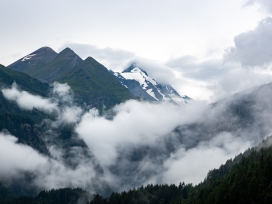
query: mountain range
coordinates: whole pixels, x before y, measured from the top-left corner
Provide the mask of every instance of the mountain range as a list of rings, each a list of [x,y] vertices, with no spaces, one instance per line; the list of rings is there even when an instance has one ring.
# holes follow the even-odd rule
[[[76,98],[86,103],[92,107],[95,107],[102,110],[104,106],[108,108],[112,107],[117,104],[129,99],[135,99],[136,97],[130,93],[127,89],[115,80],[108,72],[107,68],[106,68],[91,57],[83,60],[75,53],[71,49],[67,48],[59,53],[57,53],[48,47],[42,47],[8,66],[8,68],[25,73],[43,82],[50,83],[57,81],[63,83],[67,83],[72,89]]]
[[[131,120],[135,124],[140,122],[129,116],[133,111],[127,104],[132,101],[137,101],[142,109],[146,106],[159,107],[165,108],[170,105],[174,111],[185,110],[190,103],[190,97],[178,94],[172,86],[165,84],[160,84],[147,73],[144,68],[133,62],[124,72],[114,72],[109,70],[94,59],[90,57],[83,60],[69,48],[57,53],[48,47],[43,47],[18,60],[7,67],[0,65],[0,138],[4,138],[23,149],[31,148],[40,155],[39,159],[48,161],[43,169],[33,170],[25,169],[19,170],[19,176],[12,177],[11,173],[7,175],[0,170],[0,203],[47,203],[57,201],[61,203],[77,203],[83,195],[82,204],[93,199],[92,203],[121,203],[121,198],[123,203],[180,203],[205,203],[202,198],[207,196],[212,203],[222,203],[224,199],[233,203],[234,190],[241,190],[240,185],[248,185],[247,180],[251,175],[255,175],[255,182],[263,190],[253,197],[245,196],[257,204],[263,192],[265,200],[269,200],[269,191],[271,184],[270,174],[263,174],[261,168],[267,169],[270,165],[269,161],[271,139],[266,140],[257,147],[248,151],[223,165],[218,169],[211,170],[204,181],[195,187],[190,184],[170,185],[161,185],[142,187],[148,181],[153,181],[168,170],[165,165],[176,157],[176,153],[182,149],[184,154],[197,151],[205,146],[210,149],[210,140],[214,143],[219,142],[218,148],[224,148],[228,151],[233,149],[243,141],[257,144],[271,134],[270,114],[272,116],[272,83],[263,85],[228,97],[207,106],[202,112],[197,109],[194,113],[202,117],[197,120],[192,120],[190,114],[183,117],[189,119],[184,123],[177,118],[172,119],[173,128],[159,138],[154,137],[152,144],[146,143],[145,132],[141,135],[139,141],[132,130],[127,131],[126,120]],[[98,129],[107,129],[108,138],[104,143],[103,149],[99,146],[90,147],[87,139],[79,135],[78,129],[84,119],[91,119],[88,125],[97,127],[87,137],[94,138]],[[56,108],[52,111],[45,111],[36,107],[25,109],[19,105],[18,92],[25,96],[30,94],[38,99],[44,99]],[[72,96],[65,101],[52,97],[52,89],[54,82],[67,83],[73,92]],[[57,183],[66,189],[44,191],[43,178],[47,178],[47,182]],[[222,192],[233,184],[237,174],[242,175],[242,169],[248,169],[244,173],[247,177],[240,176],[245,180],[236,182],[232,190],[226,191],[230,199],[223,196]],[[116,161],[111,161],[107,161],[107,152],[114,154],[113,148],[117,149]],[[143,113],[138,109],[141,121],[147,116],[147,125],[153,122],[147,113]],[[8,99],[4,92],[7,88],[17,95]],[[118,194],[111,192],[129,190],[133,185],[139,188]],[[229,140],[234,140],[233,147],[225,146]],[[122,142],[110,145],[114,137]],[[69,117],[76,119],[71,122],[62,122]],[[92,142],[106,136],[99,135]],[[104,164],[99,158],[105,159],[109,164]],[[237,193],[237,200],[245,199],[244,193],[241,199]],[[149,129],[145,129],[146,134],[153,134]],[[113,125],[116,121],[120,123],[117,128]],[[74,175],[79,179],[73,184]],[[159,117],[167,113],[161,110]],[[93,197],[89,197],[86,191],[90,191]],[[122,103],[127,105],[120,111]],[[121,129],[119,133],[114,135],[117,129]],[[156,123],[153,129],[160,128]],[[99,109],[98,114],[92,108]],[[144,130],[144,123],[142,127],[135,127]],[[251,179],[250,189],[254,183]],[[84,186],[84,190],[76,188]],[[267,183],[263,182],[266,175]],[[124,132],[128,135],[118,135]],[[262,164],[265,159],[267,165]],[[17,198],[20,196],[31,196],[27,197]],[[122,115],[125,119],[119,120]],[[265,149],[258,153],[261,148]],[[63,184],[61,179],[66,180]]]
[[[166,101],[175,103],[179,105],[186,103],[191,99],[187,96],[181,96],[169,85],[158,84],[154,79],[150,78],[144,70],[138,67],[136,63],[132,63],[130,67],[126,69],[121,73],[111,71],[90,57],[84,60],[83,60],[73,51],[69,48],[65,48],[61,53],[57,53],[49,47],[42,47],[8,66],[10,68],[17,71],[25,73],[43,82],[50,83],[57,81],[63,83],[68,83],[76,94],[87,103],[92,105],[94,107],[101,107],[103,105],[111,107],[115,104],[122,102],[122,101],[139,97],[149,101]],[[106,72],[108,72],[124,86],[122,87]],[[129,90],[132,94],[128,93]]]

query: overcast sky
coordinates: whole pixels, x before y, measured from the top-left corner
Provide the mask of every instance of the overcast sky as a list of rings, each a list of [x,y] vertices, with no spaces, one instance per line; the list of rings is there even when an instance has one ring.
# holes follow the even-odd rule
[[[153,65],[146,67],[151,77],[169,83],[181,94],[185,94],[195,99],[213,101],[253,86],[258,85],[272,81],[271,69],[272,53],[271,43],[272,39],[272,20],[271,16],[272,6],[271,0],[171,0],[167,1],[159,0],[132,0],[128,1],[122,0],[111,1],[101,0],[60,0],[56,1],[50,0],[45,1],[29,0],[0,0],[0,63],[6,66],[43,46],[49,46],[58,52],[68,46],[83,58],[91,56],[110,69],[119,71],[125,68],[131,60],[137,60],[146,65]],[[161,73],[166,73],[164,80]]]

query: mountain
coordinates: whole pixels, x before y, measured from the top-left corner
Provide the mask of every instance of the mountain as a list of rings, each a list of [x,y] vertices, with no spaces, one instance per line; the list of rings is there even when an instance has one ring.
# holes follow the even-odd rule
[[[126,142],[118,147],[118,157],[111,163],[109,167],[105,167],[98,156],[91,151],[96,149],[88,146],[76,131],[77,124],[58,124],[58,116],[41,112],[35,109],[26,111],[21,109],[13,102],[6,100],[0,91],[0,130],[7,131],[18,138],[18,143],[28,145],[53,162],[59,162],[65,166],[64,171],[58,172],[57,177],[68,176],[68,182],[61,187],[71,187],[75,183],[69,182],[78,179],[74,187],[79,187],[86,180],[87,184],[82,186],[86,191],[107,193],[113,190],[119,191],[134,186],[138,187],[165,173],[164,165],[167,160],[184,148],[184,153],[192,151],[207,143],[207,148],[213,140],[221,140],[229,145],[228,138],[251,142],[255,144],[271,133],[272,97],[272,83],[239,93],[210,105],[202,112],[196,108],[195,113],[200,119],[190,120],[191,116],[185,113],[186,123],[175,120],[174,125],[160,136],[159,140],[140,144]],[[174,103],[178,103],[174,96],[182,101],[178,104],[183,104],[187,101],[176,92],[171,86],[160,85],[141,68],[134,64],[121,73],[109,72],[106,68],[90,57],[82,61],[69,47],[53,57],[53,50],[41,48],[43,56],[48,56],[47,51],[52,54],[50,60],[39,56],[38,51],[23,58],[16,65],[17,69],[26,72],[34,73],[37,79],[25,74],[0,65],[0,81],[1,87],[10,87],[15,80],[19,88],[47,99],[50,94],[50,85],[44,82],[57,81],[70,84],[74,91],[74,95],[78,101],[88,102],[89,106],[86,112],[83,108],[79,121],[82,115],[89,117],[92,112],[87,112],[90,107],[98,107],[103,111],[103,105],[110,107],[122,101],[133,97],[125,86],[138,87],[137,90],[150,101],[168,100]],[[212,195],[218,200],[210,203],[218,203],[225,199],[224,192],[230,197],[236,192],[243,192],[242,199],[250,197],[239,186],[248,186],[251,195],[258,192],[269,200],[270,180],[271,174],[267,173],[270,168],[270,159],[265,152],[252,156],[255,160],[247,166],[243,166],[246,162],[242,158],[248,156],[251,151],[244,154],[233,162],[228,162],[217,170],[212,170],[203,183],[195,188],[191,185],[151,185],[120,194],[125,197],[123,203],[128,203],[130,198],[137,203],[160,203],[165,203],[169,202],[176,203],[181,200],[189,203],[196,199],[200,199],[197,203],[204,203],[201,199],[209,197],[209,201],[213,200]],[[35,178],[48,175],[34,172],[19,171],[20,177],[8,182],[9,175],[2,175],[0,170],[0,181],[3,185],[0,191],[4,193],[3,199],[20,195],[35,195],[42,190],[38,185],[34,185]],[[115,122],[120,117],[119,113],[109,111],[110,117],[93,117],[96,123],[88,122],[88,125],[100,128],[108,127],[107,123]],[[117,136],[111,133],[111,128],[107,128],[109,140],[134,136],[133,127],[127,135],[122,132]],[[60,103],[58,105],[60,112],[79,107],[79,103],[75,106]],[[144,130],[147,138],[152,135],[151,128],[139,127],[135,123],[135,127]],[[100,148],[102,157],[112,146],[105,141],[106,149]],[[52,195],[46,195],[42,198],[36,195],[33,202],[38,202],[46,197],[56,198]],[[118,124],[111,127],[123,129],[129,128],[123,123]],[[109,198],[113,203],[121,196],[115,193]],[[127,120],[138,123],[129,117],[130,110],[126,110],[124,114]],[[90,138],[103,136],[94,131],[89,134]],[[56,169],[49,165],[52,170],[49,175],[54,177]],[[152,168],[147,168],[142,165],[152,162]],[[114,185],[105,179],[109,174]],[[99,202],[102,198],[97,195],[93,198]],[[75,115],[73,111],[65,117],[71,117]],[[116,77],[123,80],[123,85],[118,82]],[[256,183],[261,192],[253,188]],[[145,112],[139,116],[148,118]],[[270,148],[271,141],[264,145]],[[258,203],[257,199],[252,197],[253,202]],[[235,203],[232,199],[225,203]],[[24,63],[29,60],[29,67]],[[53,177],[50,181],[58,180]],[[234,185],[228,186],[232,181]],[[241,163],[241,168],[236,166]],[[251,182],[247,185],[247,179]],[[75,172],[79,169],[84,171]],[[144,105],[151,103],[140,103]],[[139,197],[141,201],[137,201]]]
[[[40,67],[41,67],[50,62],[57,56],[57,53],[52,49],[48,47],[43,47],[29,54],[15,62],[8,66],[10,68],[17,71],[26,73],[27,74],[31,76],[32,71],[34,71]]]
[[[43,82],[47,82],[48,83],[53,82],[72,71],[75,66],[83,61],[78,55],[68,48],[65,49],[59,53],[57,53],[49,47],[43,47],[22,58],[8,66],[10,68],[17,71],[23,72]]]
[[[108,198],[104,198],[96,194],[90,204],[97,204],[102,203],[106,204],[123,203],[147,203],[186,204],[198,204],[245,203],[271,203],[272,195],[272,174],[271,170],[272,166],[272,157],[271,136],[256,147],[247,150],[233,159],[229,159],[226,163],[221,165],[218,169],[214,169],[210,171],[204,181],[195,186],[188,184],[181,183],[177,186],[173,184],[169,185],[154,185],[150,184],[144,187],[143,186],[137,189],[132,189],[126,192],[114,193]]]
[[[14,82],[16,82],[18,90],[23,91],[22,94],[24,98],[23,103],[27,104],[29,99],[26,99],[26,91],[38,98],[48,99],[51,94],[51,88],[49,84],[44,83],[21,72],[15,71],[0,65],[0,126],[1,138],[6,137],[2,135],[12,135],[18,139],[14,142],[24,148],[32,148],[38,152],[39,154],[48,159],[55,157],[54,152],[56,149],[61,150],[62,153],[58,159],[65,164],[66,168],[76,168],[79,162],[80,162],[78,158],[85,159],[95,167],[94,173],[101,174],[101,169],[97,163],[95,162],[92,154],[83,140],[75,135],[74,129],[75,124],[65,123],[55,126],[54,124],[58,119],[60,113],[56,112],[50,113],[42,112],[35,108],[28,110],[22,109],[15,102],[6,99],[3,94],[2,89],[10,88]],[[12,177],[10,178],[0,172],[0,204],[2,198],[6,196],[1,196],[1,191],[6,190],[1,187],[1,183],[7,188],[9,192],[16,197],[22,195],[32,195],[38,193],[39,189],[33,183],[33,179],[35,179],[35,175],[26,171],[21,171],[19,177]],[[61,102],[57,108],[61,109]],[[12,153],[14,150],[10,150]]]
[[[191,99],[187,96],[186,95],[182,96],[181,97],[173,87],[169,85],[165,85],[157,83],[155,80],[148,76],[147,72],[145,71],[136,64],[138,63],[134,63],[133,62],[131,66],[120,73],[111,71],[111,74],[115,76],[117,80],[130,90],[130,92],[137,96],[138,96],[150,101],[165,101],[172,102],[176,104],[181,105],[188,102]]]
[[[44,137],[40,128],[34,124],[40,123],[45,117],[45,114],[34,109],[30,111],[23,110],[19,108],[16,104],[5,99],[2,92],[0,92],[0,130],[6,129],[12,134],[18,138],[18,142],[31,146],[35,149],[44,154],[48,154],[49,153],[44,141]],[[45,97],[47,94],[49,89],[49,85],[41,82],[23,73],[17,72],[0,65],[0,87],[10,87],[15,81],[19,87],[35,95],[39,95]]]
[[[113,77],[108,71],[108,69],[99,63],[94,59],[92,57],[88,57],[80,64],[74,68],[74,71],[59,79],[58,81],[62,83],[66,83],[70,85],[76,94],[89,104],[94,107],[102,107],[103,104],[107,107],[111,107],[126,100],[131,99],[137,98],[134,96]]]
[[[65,48],[62,52],[58,53],[47,47],[43,47],[22,58],[8,66],[8,68],[25,73],[43,82],[51,83],[57,81],[63,83],[67,83],[72,89],[79,102],[84,102],[92,107],[96,107],[101,111],[104,107],[108,108],[129,99],[133,99],[137,98],[134,96],[124,87],[108,72],[106,68],[91,57],[83,60],[69,48]]]

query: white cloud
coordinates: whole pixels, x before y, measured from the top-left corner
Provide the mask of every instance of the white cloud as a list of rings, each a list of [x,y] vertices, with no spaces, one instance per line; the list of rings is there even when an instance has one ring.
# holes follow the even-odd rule
[[[166,103],[158,104],[154,104],[146,102],[130,101],[117,106],[112,110],[117,113],[112,120],[108,120],[105,118],[98,116],[96,112],[93,110],[83,115],[82,119],[76,129],[77,133],[82,137],[96,157],[97,157],[102,166],[108,166],[114,164],[116,159],[118,156],[118,149],[120,146],[131,145],[139,146],[146,145],[151,146],[156,145],[156,142],[166,136],[178,125],[193,121],[200,117],[205,108],[204,104],[195,104],[193,103],[184,108],[171,104]]]
[[[51,112],[57,109],[57,104],[53,102],[49,99],[40,97],[41,96],[29,94],[28,92],[19,90],[16,83],[13,83],[12,87],[8,89],[3,89],[1,90],[5,98],[9,100],[14,101],[17,103],[20,108],[28,110],[32,110],[34,108],[47,112]]]
[[[167,170],[163,174],[163,182],[170,183],[175,183],[177,186],[179,182],[183,181],[186,183],[191,183],[195,184],[195,185],[204,180],[209,170],[217,168],[222,164],[228,159],[232,158],[252,146],[251,142],[238,138],[227,132],[223,132],[210,140],[210,141],[201,142],[197,147],[187,150],[181,147],[178,151],[171,155],[171,157],[164,162],[164,166]]]
[[[80,164],[75,168],[71,168],[66,165],[60,161],[50,158],[40,154],[29,146],[17,143],[18,139],[11,135],[0,132],[0,164],[1,162],[0,177],[4,180],[10,180],[15,179],[19,177],[23,177],[23,172],[31,172],[35,176],[32,184],[36,184],[39,189],[46,189],[70,187],[80,187],[86,189],[89,187],[92,187],[93,183],[92,179],[96,177],[96,174],[91,160],[84,160],[81,158]]]
[[[17,143],[18,139],[12,135],[1,132],[0,133],[0,164],[1,162],[0,175],[2,178],[7,176],[8,174],[10,177],[17,176],[20,171],[31,171],[29,172],[35,171],[40,168],[45,164],[48,162],[47,157],[43,156],[36,151],[34,150],[30,147],[26,145],[20,144]]]
[[[233,66],[233,67],[228,74],[221,77],[214,85],[211,89],[213,92],[214,96],[214,100],[223,99],[221,98],[227,97],[231,95],[245,90],[250,89],[253,87],[262,85],[268,83],[272,82],[272,73],[269,71],[262,70],[256,69],[247,70],[240,67],[234,64],[229,66]]]
[[[56,82],[55,81],[52,85],[53,87],[52,92],[53,96],[59,100],[66,102],[68,102],[74,99],[71,98],[72,91],[69,85],[65,83],[64,84]]]
[[[242,33],[238,35],[234,38],[235,46],[227,49],[226,52],[221,59],[213,60],[199,59],[192,56],[183,56],[178,58],[174,58],[165,63],[166,65],[171,67],[177,73],[179,80],[172,81],[172,85],[181,93],[183,93],[197,100],[201,99],[213,102],[241,91],[270,82],[272,81],[271,63],[272,61],[272,50],[269,46],[272,42],[272,18],[266,18],[260,22],[258,26],[253,30]]]
[[[57,115],[57,120],[54,122],[55,126],[65,123],[75,123],[79,121],[83,111],[81,107],[76,106],[73,101],[73,97],[72,92],[68,84],[61,84],[55,81],[52,85],[51,98],[43,98],[37,95],[33,95],[25,91],[20,91],[16,83],[14,82],[11,88],[6,88],[1,90],[4,96],[8,100],[15,101],[20,108],[27,110],[31,110],[35,108],[42,111],[50,113],[54,111]]]
[[[247,6],[251,5],[255,3],[256,3],[262,6],[263,9],[267,12],[271,14],[272,12],[272,2],[269,0],[248,0],[246,4],[244,5]]]
[[[226,60],[231,60],[239,62],[245,67],[251,67],[258,66],[259,68],[264,67],[272,62],[272,49],[270,45],[272,42],[272,18],[268,17],[270,18],[263,19],[255,29],[247,32],[242,33],[238,35],[234,38],[235,46],[227,49],[225,56]]]
[[[136,57],[133,60],[129,61],[128,65],[124,68],[128,68],[132,63],[136,63],[137,66],[141,68],[148,73],[149,76],[154,79],[159,83],[166,84],[171,84],[173,80],[177,79],[176,78],[175,74],[172,69],[160,63],[153,60],[149,60],[144,58]]]
[[[221,101],[217,106],[212,109],[205,103],[194,101],[187,105],[182,107],[166,103],[153,103],[134,101],[128,101],[115,107],[108,113],[107,117],[99,116],[98,111],[94,109],[85,112],[73,103],[69,85],[53,84],[52,98],[48,101],[55,101],[58,115],[55,121],[50,121],[46,134],[47,146],[55,159],[44,157],[39,161],[40,155],[31,148],[16,143],[16,139],[12,136],[4,137],[0,136],[0,144],[9,147],[0,159],[7,163],[7,168],[3,170],[3,175],[8,174],[8,168],[18,169],[13,174],[23,171],[29,171],[36,175],[35,184],[45,189],[67,187],[81,187],[85,189],[94,189],[94,185],[107,184],[117,190],[126,190],[134,185],[142,185],[150,182],[159,183],[178,183],[182,181],[196,183],[204,179],[209,170],[217,167],[226,160],[258,142],[271,132],[271,113],[266,110],[271,110],[270,88],[258,92],[256,98],[262,102],[255,101],[253,109],[250,113],[254,114],[255,123],[244,129],[235,129],[237,118],[229,115],[231,111],[227,107],[233,102],[239,101],[239,94],[232,98]],[[230,66],[229,75],[231,79],[222,80],[216,91],[225,90],[232,93],[236,86],[246,87],[250,82],[259,83],[258,79],[269,80],[264,71],[249,69],[256,74],[248,73],[235,63],[223,66]],[[58,126],[68,123],[71,128],[75,127],[75,133],[70,141],[76,143],[81,138],[85,141],[89,149],[76,145],[68,148],[58,140]],[[10,89],[5,89],[11,92],[14,99],[18,101],[23,92],[14,86]],[[237,85],[238,81],[234,78],[242,75],[249,79],[245,84]],[[32,153],[31,162],[14,162],[18,159],[21,159],[20,154],[26,157]],[[219,129],[224,125],[235,128],[232,132],[223,132]],[[14,149],[19,151],[20,155],[15,153],[10,161],[5,161]],[[71,96],[70,102],[62,103]],[[104,172],[99,174],[97,168]],[[72,168],[69,163],[75,164]],[[194,123],[193,127],[187,126]],[[23,93],[29,96],[28,92]],[[231,122],[235,123],[232,127]],[[255,82],[253,77],[257,78]]]

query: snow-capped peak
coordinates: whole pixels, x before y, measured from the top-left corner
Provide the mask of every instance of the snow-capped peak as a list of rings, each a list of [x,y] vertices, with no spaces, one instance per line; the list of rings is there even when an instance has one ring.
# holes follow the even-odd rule
[[[187,101],[191,99],[188,97],[186,98],[181,96],[169,85],[163,85],[156,82],[153,78],[149,77],[146,71],[139,67],[134,63],[127,69],[120,73],[116,72],[112,72],[112,73],[116,78],[119,82],[121,82],[124,86],[130,90],[130,92],[137,96],[144,98],[151,101],[166,101],[175,103],[179,105],[181,105],[188,102]]]
[[[155,87],[157,84],[157,82],[153,79],[148,76],[146,72],[142,71],[139,67],[135,67],[128,72],[127,71],[125,72],[120,73],[125,79],[129,80],[133,80],[138,81],[142,88],[146,90],[149,85],[149,83],[153,84]]]

